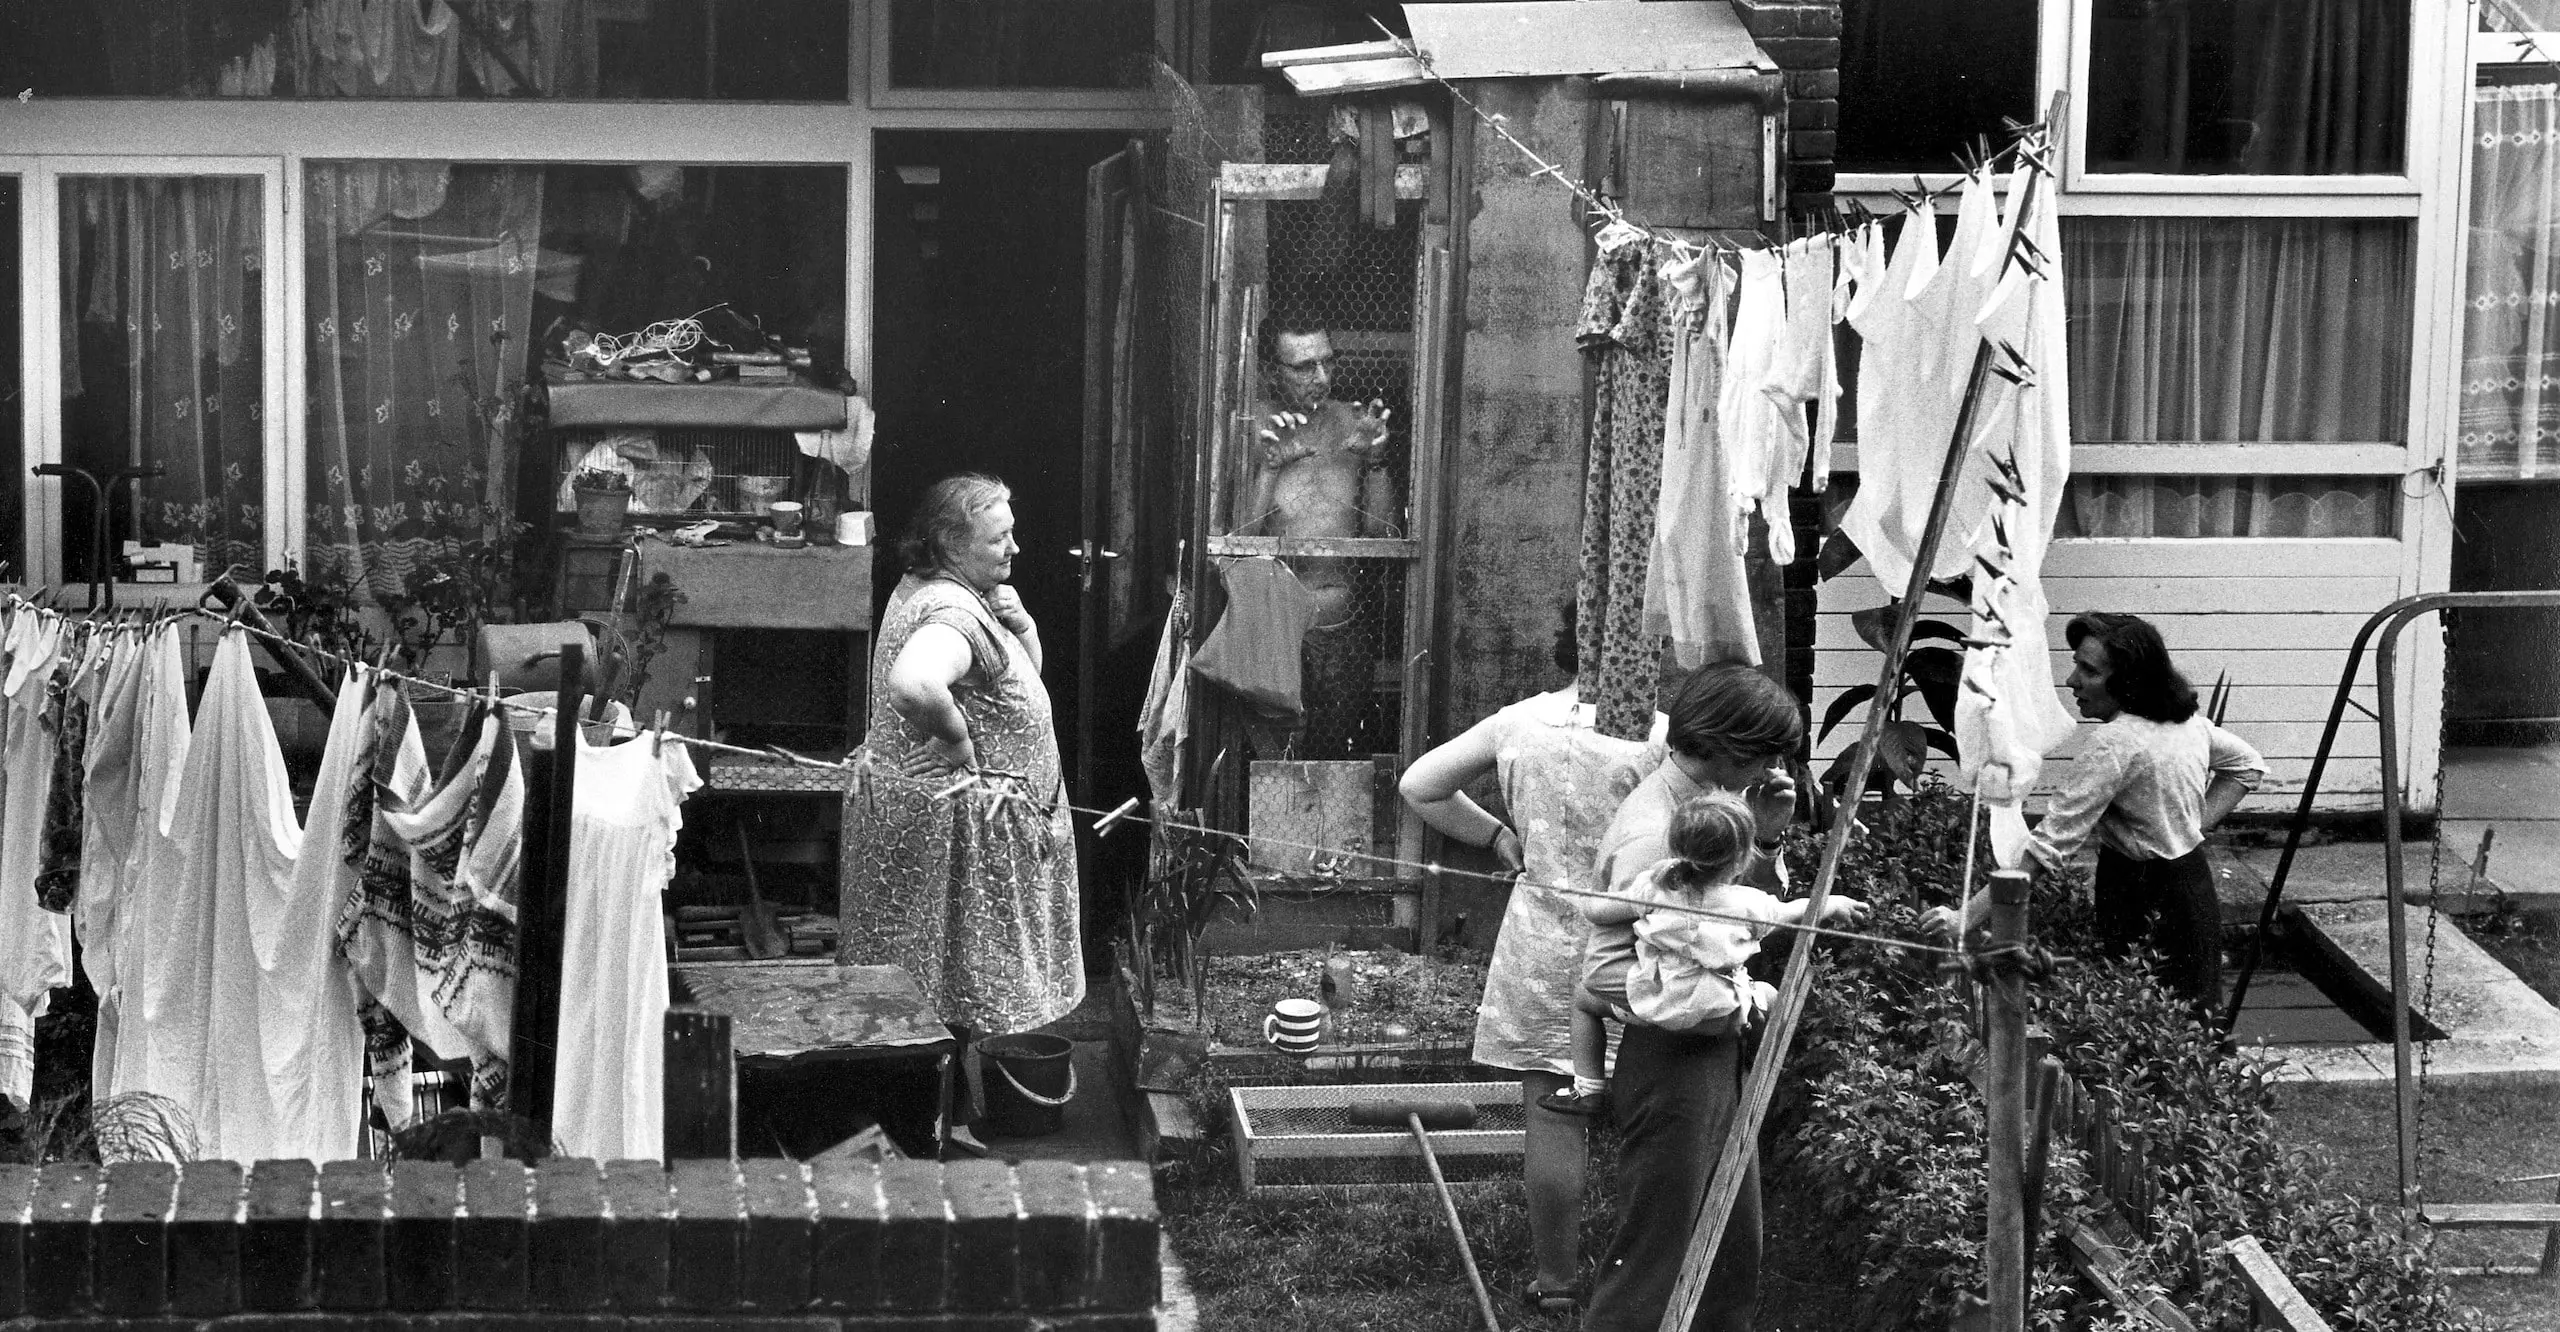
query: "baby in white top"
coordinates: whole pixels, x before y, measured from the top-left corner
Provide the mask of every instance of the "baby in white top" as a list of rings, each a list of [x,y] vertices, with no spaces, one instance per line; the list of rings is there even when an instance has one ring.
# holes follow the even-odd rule
[[[1741,798],[1719,790],[1692,797],[1675,811],[1667,836],[1673,854],[1633,878],[1622,898],[1584,900],[1580,908],[1595,928],[1577,1001],[1572,1040],[1574,1087],[1539,1098],[1543,1107],[1569,1114],[1593,1115],[1605,1108],[1605,1018],[1704,1035],[1745,1028],[1774,1004],[1774,987],[1750,977],[1746,965],[1771,927],[1803,923],[1807,900],[1785,900],[1736,880],[1749,867],[1757,832],[1753,817]],[[1869,908],[1858,900],[1834,895],[1824,905],[1824,923],[1863,921]],[[1623,947],[1632,932],[1634,949]]]

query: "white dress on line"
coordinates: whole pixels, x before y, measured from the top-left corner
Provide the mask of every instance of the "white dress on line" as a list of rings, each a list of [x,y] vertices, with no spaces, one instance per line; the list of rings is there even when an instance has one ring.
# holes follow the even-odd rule
[[[574,1158],[654,1159],[663,1157],[663,1026],[669,999],[661,897],[675,870],[674,850],[683,799],[703,784],[682,742],[659,746],[649,735],[610,745],[593,745],[578,729],[552,1132],[563,1153]]]

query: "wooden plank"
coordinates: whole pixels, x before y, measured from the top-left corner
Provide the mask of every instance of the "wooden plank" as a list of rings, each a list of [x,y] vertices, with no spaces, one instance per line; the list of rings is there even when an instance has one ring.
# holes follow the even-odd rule
[[[2059,538],[2049,546],[2041,571],[2047,582],[2080,577],[2198,578],[2228,581],[2243,579],[2352,576],[2401,567],[2403,543],[2391,538],[2199,538],[2191,539]],[[1821,585],[1826,601],[1833,592],[1854,589],[1879,601],[1885,595],[1863,558]]]
[[[2171,652],[2230,647],[2240,641],[2271,649],[2338,651],[2338,664],[2343,668],[2344,652],[2367,616],[2363,613],[2312,613],[2165,614],[2149,616]],[[1844,650],[1866,648],[1845,614],[1818,614],[1814,645],[1817,649]],[[2048,643],[2061,645],[2069,616],[2057,614],[2047,622]]]
[[[2298,722],[2324,722],[2334,698],[2334,687],[2313,684],[2274,686],[2234,683],[2224,713],[2225,724],[2236,728],[2255,723]],[[1814,695],[1815,712],[1818,717],[1833,698],[1848,690],[1846,685],[1825,686],[1818,682]],[[2374,720],[2350,708],[2345,719],[2346,728],[2376,726]],[[2351,701],[2373,708],[2375,696],[2369,687],[2350,694]],[[2197,687],[2200,698],[2208,693],[2213,679],[2209,674],[2202,679],[2189,678]],[[2074,709],[2069,692],[2057,686],[2056,692],[2067,711]]]
[[[2315,722],[2269,722],[2241,724],[2233,730],[2256,748],[2271,765],[2281,759],[2308,759],[2315,756],[2322,724]],[[2378,758],[2381,750],[2378,728],[2369,723],[2359,726],[2342,726],[2331,750],[2332,760]],[[1840,752],[1856,741],[1854,715],[1813,748],[1817,758]],[[2046,759],[2048,764],[2070,761],[2081,742],[2076,735]],[[1916,701],[1906,707],[1906,716],[1916,720],[1926,720]]]
[[[1208,552],[1215,557],[1271,556],[1284,557],[1319,557],[1418,560],[1423,550],[1421,541],[1405,538],[1290,538],[1265,536],[1215,535],[1207,540]]]
[[[2177,666],[2201,689],[2208,688],[2217,675],[2226,671],[2237,686],[2313,687],[2333,693],[2347,656],[2343,646],[2334,650],[2312,649],[2258,650],[2241,647],[2191,649],[2177,654]],[[1817,649],[1814,661],[1816,689],[1872,684],[1879,664],[1877,654],[1862,645],[1857,648]],[[2373,678],[2373,658],[2369,652],[2359,665],[2360,696],[2370,707]],[[2067,651],[2051,651],[2049,665],[2057,687],[2069,671],[2071,659]]]
[[[2422,1205],[2422,1216],[2429,1225],[2439,1229],[2529,1229],[2560,1226],[2560,1203],[2486,1203],[2460,1204],[2440,1203]]]
[[[2118,1247],[2093,1228],[2073,1220],[2063,1220],[2056,1230],[2075,1266],[2105,1295],[2116,1308],[2163,1332],[2195,1332],[2194,1324],[2156,1292],[2143,1289],[2127,1275],[2127,1262]]]
[[[2224,1252],[2233,1257],[2253,1295],[2257,1326],[2291,1332],[2330,1332],[2330,1325],[2300,1293],[2255,1236],[2244,1235],[2224,1246]]]
[[[1228,162],[1222,165],[1219,189],[1228,199],[1239,201],[1307,201],[1321,198],[1330,169],[1326,164]],[[1427,196],[1428,170],[1420,164],[1400,164],[1395,171],[1396,196],[1400,200],[1418,200]]]
[[[817,546],[787,549],[758,542],[697,549],[643,542],[638,582],[664,571],[685,597],[672,614],[672,625],[724,628],[868,631],[870,627],[872,547]]]
[[[2044,581],[2049,606],[2064,616],[2086,608],[2145,615],[2292,612],[2308,610],[2364,616],[2398,598],[2400,585],[2396,574],[2327,574],[2267,580],[2245,574],[2220,577],[2140,575],[2047,575]],[[1843,613],[1885,603],[1880,589],[1869,583],[1866,597],[1849,592],[1823,598],[1821,613]],[[1923,610],[1942,603],[1952,613],[1958,605],[1952,599],[1932,598]]]
[[[1365,60],[1405,54],[1402,43],[1393,39],[1349,44],[1306,48],[1264,53],[1261,63],[1265,69],[1277,69]]]

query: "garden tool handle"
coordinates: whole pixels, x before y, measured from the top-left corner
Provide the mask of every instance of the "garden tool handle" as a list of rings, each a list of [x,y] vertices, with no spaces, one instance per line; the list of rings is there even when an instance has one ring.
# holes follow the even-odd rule
[[[1409,1108],[1406,1117],[1408,1126],[1420,1150],[1425,1166],[1443,1205],[1445,1216],[1488,1332],[1504,1332],[1474,1257],[1452,1194],[1439,1167],[1420,1113]]]

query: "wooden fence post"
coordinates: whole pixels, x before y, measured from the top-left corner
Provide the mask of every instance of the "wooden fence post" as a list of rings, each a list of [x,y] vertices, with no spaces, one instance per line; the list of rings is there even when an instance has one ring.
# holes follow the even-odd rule
[[[1988,1302],[1994,1327],[2002,1332],[2023,1332],[2026,1318],[2027,1278],[2025,1144],[2028,1081],[2025,977],[2013,956],[1995,959],[1987,986],[1988,1065],[1986,1070],[1988,1199],[1988,1247],[1985,1257]],[[2000,869],[1989,873],[1989,949],[1995,953],[2027,945],[2029,877],[2024,871]]]
[[[686,1006],[670,1008],[665,1015],[664,1118],[664,1154],[666,1160],[734,1157],[736,1111],[731,1015]]]

